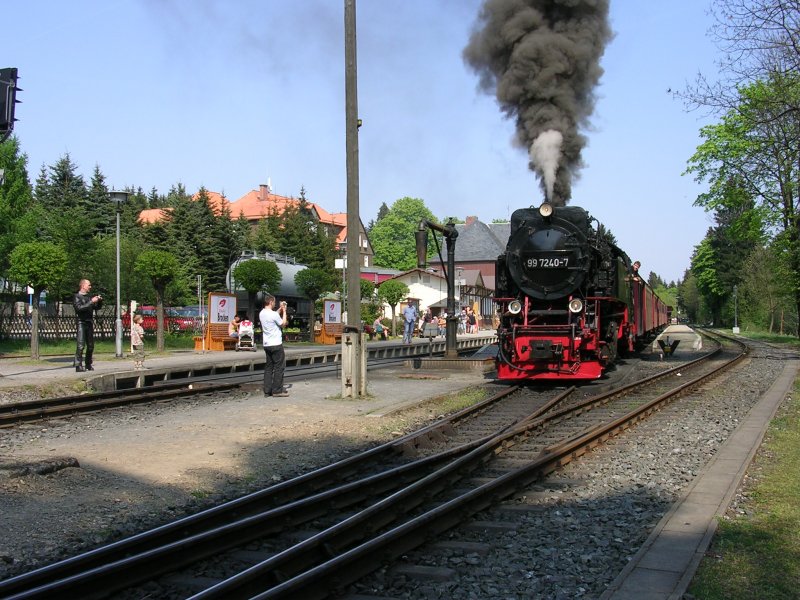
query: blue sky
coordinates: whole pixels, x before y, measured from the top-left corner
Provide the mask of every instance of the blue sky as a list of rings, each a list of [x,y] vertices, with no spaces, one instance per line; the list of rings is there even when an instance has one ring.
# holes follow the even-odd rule
[[[235,200],[269,179],[276,193],[296,197],[304,185],[308,198],[332,212],[346,211],[343,7],[342,0],[35,0],[5,3],[0,50],[0,67],[17,67],[21,77],[16,129],[33,182],[42,165],[51,165],[68,152],[88,182],[97,163],[111,187],[138,186],[164,193],[178,181],[193,193],[202,185]],[[464,64],[461,54],[478,14],[481,0],[361,0],[357,2],[359,115],[364,122],[359,134],[360,214],[365,224],[376,217],[379,206],[405,196],[421,198],[437,217],[474,215],[485,221],[509,217],[516,208],[540,204],[542,195],[525,153],[512,146],[513,123],[504,118],[493,98],[478,91],[476,75]],[[705,0],[662,2],[611,0],[611,25],[615,33],[601,62],[605,72],[600,83],[580,179],[574,183],[572,204],[585,207],[615,234],[623,250],[668,281],[681,279],[694,249],[712,223],[709,215],[691,205],[703,189],[682,173],[699,140],[698,129],[709,122],[701,113],[689,112],[666,91],[684,88],[699,71],[713,75],[716,50],[706,35],[710,23]]]

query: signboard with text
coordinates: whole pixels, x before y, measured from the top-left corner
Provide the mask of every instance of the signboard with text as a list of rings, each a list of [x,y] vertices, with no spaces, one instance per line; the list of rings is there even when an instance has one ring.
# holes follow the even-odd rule
[[[236,298],[234,294],[214,293],[209,293],[209,323],[230,323],[233,319],[237,312],[236,307],[237,307]]]
[[[335,300],[324,300],[323,322],[326,324],[341,324],[341,301]]]

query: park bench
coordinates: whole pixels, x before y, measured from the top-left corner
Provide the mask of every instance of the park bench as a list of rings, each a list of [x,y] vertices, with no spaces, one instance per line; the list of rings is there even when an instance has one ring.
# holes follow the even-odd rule
[[[205,338],[202,336],[194,336],[195,350],[202,350],[204,338],[205,340],[205,350],[222,351],[236,348],[236,339],[229,336],[227,323],[209,323],[206,328],[206,333]]]
[[[337,344],[341,343],[342,331],[343,327],[341,323],[326,323],[320,328],[315,327],[315,343],[322,344]]]

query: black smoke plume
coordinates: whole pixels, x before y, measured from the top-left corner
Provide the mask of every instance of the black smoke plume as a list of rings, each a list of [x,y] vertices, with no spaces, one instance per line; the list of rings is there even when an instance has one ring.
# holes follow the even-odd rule
[[[587,140],[578,130],[587,125],[595,103],[594,89],[603,73],[599,63],[611,34],[608,19],[609,0],[485,0],[463,58],[479,74],[481,90],[495,94],[503,112],[516,120],[516,142],[529,152],[531,170],[536,172],[547,198],[557,204],[564,204],[571,198],[571,183],[583,165],[580,154]]]

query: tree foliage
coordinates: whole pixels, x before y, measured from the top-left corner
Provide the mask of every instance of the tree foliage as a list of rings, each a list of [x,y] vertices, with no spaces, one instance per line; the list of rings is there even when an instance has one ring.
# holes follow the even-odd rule
[[[690,160],[688,172],[694,174],[697,180],[709,183],[709,190],[697,199],[696,204],[715,211],[720,226],[710,232],[696,252],[691,268],[698,278],[698,287],[708,300],[716,321],[720,321],[723,296],[727,295],[729,300],[732,287],[740,282],[742,262],[762,240],[770,240],[784,251],[775,254],[775,268],[785,271],[790,291],[794,298],[795,311],[800,318],[800,198],[800,112],[792,108],[796,101],[786,102],[788,88],[793,87],[796,98],[800,101],[800,76],[774,74],[769,80],[756,82],[741,88],[739,105],[724,116],[720,123],[703,128],[700,133],[704,140]]]
[[[250,320],[255,321],[256,295],[261,291],[266,291],[275,294],[282,280],[282,275],[276,263],[268,260],[256,258],[240,262],[233,270],[232,275],[236,285],[242,287],[247,291],[250,310],[249,316]]]
[[[38,299],[33,304],[32,313],[31,355],[33,359],[39,359],[39,305],[38,298],[43,290],[47,289],[61,281],[67,266],[67,254],[62,248],[50,242],[26,242],[15,247],[10,256],[10,266],[8,272],[9,277],[15,281],[33,289],[33,297]]]
[[[371,232],[371,240],[375,256],[375,263],[380,266],[402,270],[409,270],[417,266],[417,259],[414,233],[417,229],[419,222],[423,219],[439,223],[421,199],[405,197],[395,201],[385,216],[375,223]],[[429,236],[429,251],[432,247],[432,236]]]
[[[407,298],[410,290],[407,285],[396,279],[389,279],[378,286],[378,298],[389,304],[392,312],[392,336],[396,336],[396,310],[398,305],[403,299]]]

